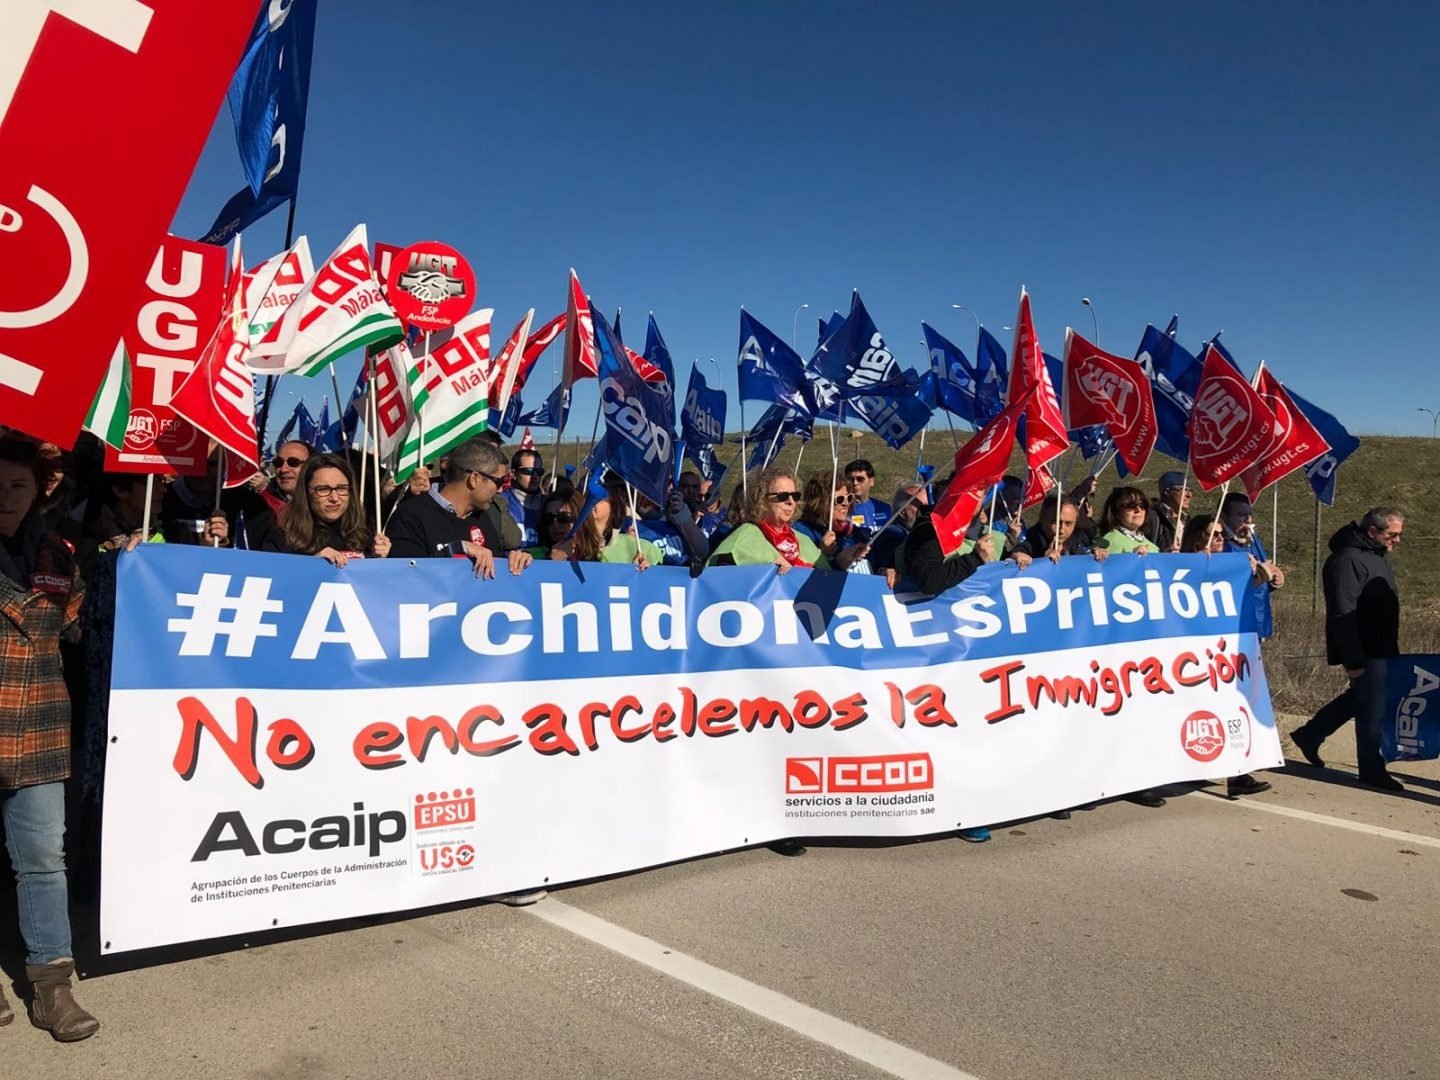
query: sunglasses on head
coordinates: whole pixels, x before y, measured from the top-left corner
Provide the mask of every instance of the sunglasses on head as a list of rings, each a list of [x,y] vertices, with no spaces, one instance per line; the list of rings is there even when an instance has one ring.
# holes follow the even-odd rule
[[[768,500],[772,502],[793,502],[798,499],[799,493],[795,491],[785,491],[783,492],[771,492],[767,494]]]
[[[307,459],[295,457],[282,457],[278,456],[272,459],[272,466],[276,468],[287,465],[292,468],[299,468],[303,466]]]

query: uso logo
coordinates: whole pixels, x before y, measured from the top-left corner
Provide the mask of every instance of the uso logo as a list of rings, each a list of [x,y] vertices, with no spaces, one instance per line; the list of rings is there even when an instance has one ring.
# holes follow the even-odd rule
[[[470,843],[455,845],[447,844],[422,848],[418,852],[419,867],[422,874],[428,874],[471,869],[475,858],[475,849]]]
[[[1212,712],[1202,710],[1191,713],[1181,724],[1181,741],[1183,749],[1194,760],[1204,763],[1212,762],[1219,757],[1226,745],[1226,728],[1217,715]]]

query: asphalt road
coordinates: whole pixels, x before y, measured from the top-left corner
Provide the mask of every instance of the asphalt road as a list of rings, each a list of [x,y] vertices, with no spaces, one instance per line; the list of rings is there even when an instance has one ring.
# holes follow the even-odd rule
[[[529,910],[482,904],[418,917],[354,923],[312,936],[87,978],[78,995],[103,1021],[102,1033],[85,1044],[60,1046],[22,1020],[0,1031],[0,1077],[276,1077],[937,1077],[1197,1080],[1440,1077],[1440,1023],[1434,1009],[1440,957],[1440,769],[1431,763],[1395,767],[1412,781],[1405,797],[1351,787],[1344,772],[1270,774],[1275,792],[1231,803],[1215,788],[1178,792],[1162,810],[1112,803],[1064,822],[1046,819],[1005,826],[987,846],[947,838],[862,847],[816,844],[799,860],[752,849],[559,891]],[[1325,748],[1353,770],[1353,746],[1345,732]]]

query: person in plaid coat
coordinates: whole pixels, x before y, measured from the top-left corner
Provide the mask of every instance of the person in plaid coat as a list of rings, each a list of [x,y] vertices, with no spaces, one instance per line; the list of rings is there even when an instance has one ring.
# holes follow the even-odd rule
[[[36,505],[43,464],[33,444],[13,439],[0,440],[0,807],[11,864],[16,874],[20,930],[26,946],[27,976],[34,990],[31,1020],[61,1041],[79,1041],[96,1032],[99,1023],[75,1002],[70,986],[73,967],[64,848],[65,782],[70,772],[70,706],[59,650],[61,638],[77,639],[82,589],[71,547],[48,529]],[[0,990],[0,1027],[13,1020],[13,1013]]]

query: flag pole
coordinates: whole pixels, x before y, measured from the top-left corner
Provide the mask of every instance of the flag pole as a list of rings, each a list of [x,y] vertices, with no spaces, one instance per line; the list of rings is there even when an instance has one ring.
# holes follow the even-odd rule
[[[550,479],[550,489],[552,493],[556,490],[561,469],[560,454],[560,419],[555,417],[556,433],[552,455],[552,467]],[[557,371],[552,353],[552,371],[551,396],[553,396],[557,382]],[[547,352],[550,346],[546,346]],[[562,407],[562,415],[564,411]]]
[[[212,517],[221,513],[221,498],[224,488],[227,469],[226,453],[223,447],[217,443],[216,451],[218,455],[217,468],[217,478],[213,512]],[[212,537],[212,547],[219,548],[219,537]],[[235,538],[231,537],[232,546]]]
[[[333,391],[335,395],[336,409],[338,413],[341,408],[340,389],[333,360],[328,366]],[[345,430],[343,411],[339,418],[340,430],[342,445],[348,450],[351,445],[351,441]]]
[[[918,476],[919,471],[923,464],[923,459],[925,440],[928,429],[928,425],[922,428],[917,455],[916,471]]]
[[[775,434],[766,453],[762,467],[768,467],[775,453],[777,444],[780,438],[783,428],[783,423],[777,425],[777,429]]]
[[[1316,495],[1314,539],[1313,571],[1312,586],[1312,615],[1318,611],[1321,582],[1321,526],[1322,504],[1320,498]]]
[[[421,406],[415,410],[415,419],[418,441],[418,458],[417,467],[425,467],[425,435],[423,417],[423,402]],[[421,380],[423,387],[426,375],[427,362],[430,350],[430,331],[426,331],[423,336],[424,344],[424,352],[417,359]]]
[[[1269,552],[1272,562],[1277,558],[1278,538],[1278,480],[1272,486],[1272,545]]]
[[[842,398],[839,405],[837,420],[831,427],[832,463],[832,483],[830,491],[830,504],[833,512],[833,503],[834,493],[838,485],[838,447],[834,430],[836,426],[843,423],[844,399]]]
[[[797,456],[795,467],[796,478],[799,479],[801,463],[806,445],[806,441],[802,441]]]
[[[1188,483],[1190,476],[1191,467],[1187,457],[1186,467],[1182,481],[1180,500],[1180,505],[1177,511],[1176,533],[1172,550],[1179,551],[1183,534],[1185,519],[1185,509],[1186,495],[1189,490]]]
[[[282,375],[266,376],[265,387],[265,395],[257,430],[257,453],[263,460],[264,446],[270,408],[274,393]],[[298,196],[298,177],[297,188],[291,197],[288,213],[284,245],[287,253],[293,245],[293,234]]]
[[[367,415],[366,419],[367,437],[373,447],[374,492],[375,496],[374,509],[377,535],[383,534],[382,512],[381,473],[378,412],[378,403],[376,394],[377,382],[376,364],[374,355],[367,350],[367,355],[370,371]]]
[[[146,473],[145,503],[142,515],[142,543],[148,543],[150,538],[151,514],[151,509],[153,501],[154,485],[154,473]]]

